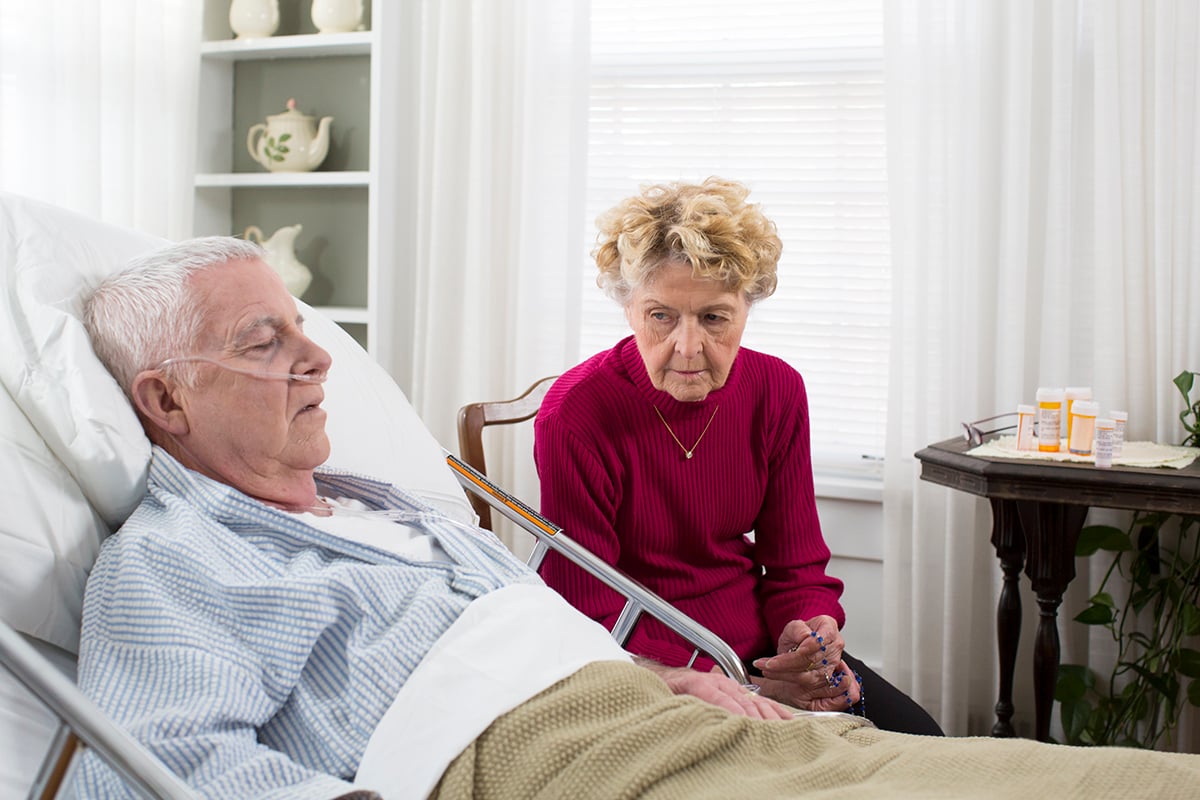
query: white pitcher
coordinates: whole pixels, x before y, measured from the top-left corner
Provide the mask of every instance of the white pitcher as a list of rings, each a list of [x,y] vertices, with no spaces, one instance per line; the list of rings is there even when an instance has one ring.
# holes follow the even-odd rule
[[[266,240],[260,228],[252,225],[245,229],[243,238],[260,244],[266,252],[266,261],[281,277],[288,291],[295,297],[300,298],[309,286],[313,277],[311,271],[297,259],[294,251],[295,241],[302,229],[301,223],[280,228]]]

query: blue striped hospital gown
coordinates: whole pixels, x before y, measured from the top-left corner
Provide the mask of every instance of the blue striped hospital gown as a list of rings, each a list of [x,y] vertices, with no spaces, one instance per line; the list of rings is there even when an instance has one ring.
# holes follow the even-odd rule
[[[455,524],[413,496],[387,484],[331,470],[317,473],[320,492],[360,499],[373,508],[403,509],[424,515],[411,525],[435,537],[453,563],[414,561],[329,534],[186,468],[157,448],[150,467],[147,497],[118,533],[107,539],[87,583],[79,662],[79,686],[111,716],[203,795],[216,798],[330,798],[347,791],[371,733],[402,685],[433,644],[474,598],[508,584],[541,582],[489,532]],[[116,775],[89,754],[73,786],[80,797],[125,797]]]

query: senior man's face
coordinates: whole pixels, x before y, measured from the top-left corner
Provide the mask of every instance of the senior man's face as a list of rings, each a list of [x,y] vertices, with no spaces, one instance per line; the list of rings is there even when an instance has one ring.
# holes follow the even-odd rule
[[[652,281],[636,289],[625,306],[625,312],[650,379],[656,388],[683,402],[699,401],[725,384],[737,354],[748,316],[749,303],[741,292],[729,292],[720,282],[693,277],[691,265],[672,263],[662,267]]]
[[[201,362],[198,383],[194,389],[179,388],[181,406],[186,412],[186,434],[175,437],[184,451],[184,464],[264,501],[289,508],[315,503],[311,471],[325,461],[331,448],[325,431],[324,390],[320,383],[259,377]],[[323,376],[332,364],[328,353],[305,336],[295,303],[275,271],[258,259],[230,263],[205,270],[193,276],[195,290],[207,320],[196,352],[238,369],[264,373]]]

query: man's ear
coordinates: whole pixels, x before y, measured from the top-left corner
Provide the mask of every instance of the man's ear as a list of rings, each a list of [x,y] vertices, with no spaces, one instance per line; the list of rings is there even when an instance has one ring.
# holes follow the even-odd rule
[[[160,370],[146,370],[135,376],[131,389],[131,396],[136,410],[146,422],[167,433],[178,435],[186,434],[189,429],[186,410],[177,397],[179,388],[175,382],[165,378]]]

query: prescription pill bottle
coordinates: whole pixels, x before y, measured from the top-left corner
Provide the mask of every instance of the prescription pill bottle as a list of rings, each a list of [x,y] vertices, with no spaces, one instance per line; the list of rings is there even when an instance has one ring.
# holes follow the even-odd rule
[[[1109,412],[1108,416],[1113,419],[1114,423],[1113,444],[1113,458],[1120,457],[1125,439],[1125,433],[1128,414],[1124,411],[1114,410]]]
[[[1036,450],[1034,435],[1034,426],[1036,411],[1034,406],[1020,403],[1017,407],[1017,415],[1018,419],[1016,441],[1017,450],[1029,451]]]
[[[1074,403],[1079,400],[1092,400],[1092,389],[1089,387],[1067,387],[1065,390],[1065,406],[1063,410],[1063,419],[1066,425],[1066,432],[1065,437],[1069,442],[1071,437],[1072,415],[1072,411]]]
[[[1036,392],[1038,436],[1038,451],[1043,452],[1059,452],[1062,421],[1062,413],[1064,398],[1064,390],[1059,388],[1039,388]]]
[[[1095,424],[1095,466],[1101,468],[1111,468],[1113,463],[1113,444],[1115,423],[1113,419],[1105,417],[1096,419]]]
[[[1075,455],[1091,455],[1093,451],[1093,441],[1095,433],[1095,423],[1098,410],[1098,404],[1089,400],[1078,399],[1073,402],[1068,420],[1068,451]]]

